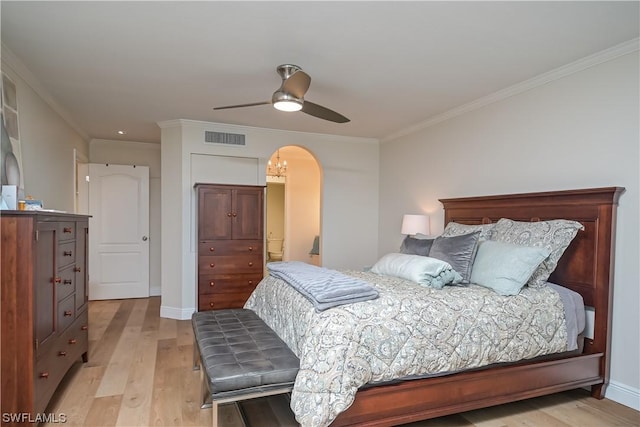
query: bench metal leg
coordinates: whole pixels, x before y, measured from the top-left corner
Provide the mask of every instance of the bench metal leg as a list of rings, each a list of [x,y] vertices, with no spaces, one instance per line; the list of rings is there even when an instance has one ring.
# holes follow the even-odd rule
[[[202,369],[200,370],[201,388],[201,409],[205,409],[217,405],[213,402],[212,397],[207,385],[207,380],[205,371]]]
[[[194,336],[193,353],[193,370],[199,370],[201,362],[200,361],[200,357],[198,344],[196,339]]]
[[[218,405],[216,402],[212,402],[211,406],[212,410],[212,427],[218,427]]]

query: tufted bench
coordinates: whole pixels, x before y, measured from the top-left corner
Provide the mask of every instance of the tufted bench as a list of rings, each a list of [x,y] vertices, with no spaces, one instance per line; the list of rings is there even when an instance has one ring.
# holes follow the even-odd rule
[[[217,426],[218,411],[216,407],[220,404],[265,396],[291,392],[299,367],[299,360],[287,346],[253,311],[246,309],[223,309],[193,313],[192,324],[194,332],[194,370],[200,369],[202,382],[202,408],[213,407],[213,427]]]

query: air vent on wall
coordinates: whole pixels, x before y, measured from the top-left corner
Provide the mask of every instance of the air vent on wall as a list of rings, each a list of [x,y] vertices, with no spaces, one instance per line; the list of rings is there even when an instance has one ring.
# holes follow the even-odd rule
[[[242,146],[246,145],[245,136],[244,134],[239,134],[219,132],[209,131],[205,131],[205,143],[215,144],[238,145]]]

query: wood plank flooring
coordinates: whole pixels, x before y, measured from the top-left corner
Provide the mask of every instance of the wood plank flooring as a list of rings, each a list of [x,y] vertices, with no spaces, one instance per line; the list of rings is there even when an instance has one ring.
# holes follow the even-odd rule
[[[159,318],[160,298],[153,297],[146,299],[92,301],[89,305],[89,360],[86,364],[76,363],[55,394],[47,411],[56,414],[65,414],[68,426],[211,426],[211,409],[200,409],[200,373],[192,370],[193,335],[190,320],[181,321]],[[577,390],[410,424],[411,427],[513,427],[517,426],[538,427],[577,427],[640,426],[640,413],[610,400],[598,400],[591,398],[585,390]],[[249,427],[297,427],[285,395],[243,402],[242,409]],[[243,422],[236,406],[226,405],[219,409],[220,424],[225,427],[242,427]]]

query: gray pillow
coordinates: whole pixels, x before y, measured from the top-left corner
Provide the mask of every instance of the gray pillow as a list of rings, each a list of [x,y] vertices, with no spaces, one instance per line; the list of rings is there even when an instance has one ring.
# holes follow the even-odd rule
[[[472,269],[471,282],[491,289],[503,296],[517,295],[536,269],[549,255],[551,250],[541,247],[532,247],[495,241],[487,241],[480,243]]]
[[[415,255],[428,256],[433,243],[434,239],[420,239],[408,236],[406,236],[401,245],[400,249],[400,253],[405,254]]]
[[[546,286],[546,281],[555,269],[560,258],[576,235],[579,230],[584,230],[584,226],[578,222],[570,220],[553,220],[533,222],[523,222],[502,218],[496,223],[490,240],[529,246],[541,247],[549,250],[550,254],[537,268],[527,283],[528,287],[538,288]]]
[[[461,275],[463,279],[461,283],[466,284],[470,282],[471,271],[476,254],[479,237],[482,232],[478,231],[473,233],[458,236],[448,237],[440,236],[435,239],[432,245],[429,253],[429,257],[437,258],[449,263],[455,271]]]

